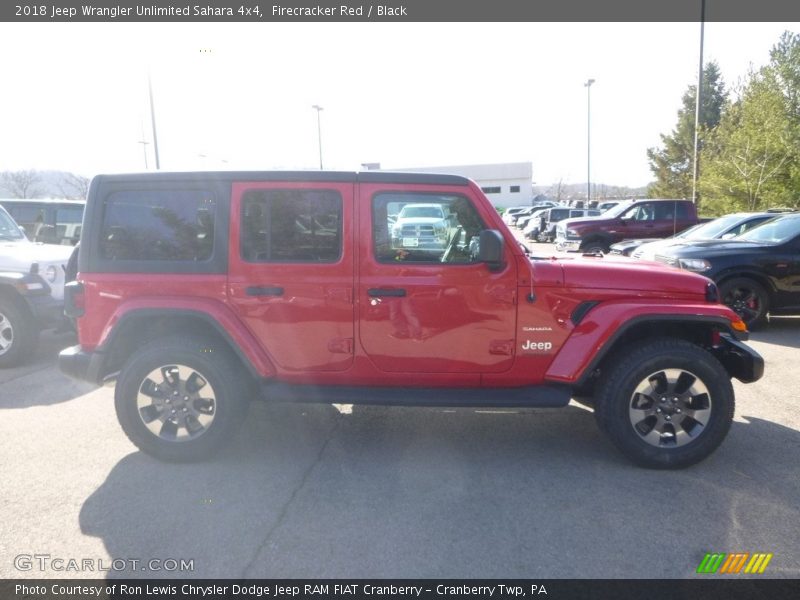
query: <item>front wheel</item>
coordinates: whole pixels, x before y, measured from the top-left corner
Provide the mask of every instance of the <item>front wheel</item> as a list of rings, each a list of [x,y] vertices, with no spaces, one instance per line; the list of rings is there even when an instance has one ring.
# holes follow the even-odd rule
[[[734,310],[750,329],[756,327],[765,321],[768,310],[769,297],[765,288],[752,279],[741,277],[728,280],[720,286],[720,294],[722,302]]]
[[[595,416],[600,427],[629,459],[640,466],[661,469],[684,468],[705,459],[718,447],[725,437],[733,419],[735,400],[729,375],[716,358],[702,348],[683,340],[664,338],[636,343],[608,370],[600,384],[596,395]]]
[[[37,325],[29,315],[12,298],[0,296],[0,368],[6,368],[19,365],[30,357],[35,348],[39,333]]]
[[[610,251],[610,247],[608,245],[598,242],[594,242],[588,244],[581,249],[583,253],[588,254],[606,254]]]
[[[193,337],[154,340],[131,357],[123,368],[115,389],[115,407],[119,422],[129,439],[141,450],[161,460],[184,462],[198,461],[209,457],[231,439],[244,418],[249,400],[247,378],[241,367],[227,350],[210,341]]]

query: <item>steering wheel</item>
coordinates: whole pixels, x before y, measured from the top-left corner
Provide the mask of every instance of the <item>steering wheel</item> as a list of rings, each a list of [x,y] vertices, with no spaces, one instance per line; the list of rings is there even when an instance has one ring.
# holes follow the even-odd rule
[[[448,262],[448,260],[453,251],[456,247],[461,235],[464,226],[458,226],[449,242],[447,247],[442,256],[439,262]]]

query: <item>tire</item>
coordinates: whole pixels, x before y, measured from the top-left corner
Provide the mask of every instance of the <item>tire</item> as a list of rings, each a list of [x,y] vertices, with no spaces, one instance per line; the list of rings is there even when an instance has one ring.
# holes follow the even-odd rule
[[[580,250],[584,253],[591,254],[607,254],[610,250],[609,246],[601,242],[589,242]]]
[[[118,419],[125,434],[140,450],[161,460],[176,462],[195,462],[209,458],[232,439],[245,417],[251,390],[249,376],[227,349],[202,338],[188,336],[154,340],[133,355],[123,367],[115,391],[115,406]]]
[[[7,296],[0,296],[0,368],[9,368],[19,365],[29,358],[35,349],[38,338],[38,327],[31,317],[14,299]]]
[[[720,287],[720,297],[722,302],[734,310],[750,329],[760,326],[765,321],[769,307],[769,295],[763,286],[754,280],[746,277],[738,277],[724,282]]]
[[[733,389],[728,373],[715,357],[700,347],[680,339],[660,338],[633,344],[619,355],[600,383],[595,399],[595,417],[600,428],[629,460],[640,466],[657,469],[672,469],[685,468],[706,458],[719,446],[727,434],[733,418],[735,402]]]

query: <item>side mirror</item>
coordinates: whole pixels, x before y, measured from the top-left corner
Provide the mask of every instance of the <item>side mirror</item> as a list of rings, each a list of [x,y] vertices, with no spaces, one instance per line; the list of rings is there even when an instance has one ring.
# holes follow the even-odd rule
[[[496,230],[482,230],[479,235],[479,241],[478,260],[486,264],[491,271],[496,271],[500,270],[505,266],[504,259],[504,240],[500,232]]]
[[[727,233],[722,236],[721,235],[721,239],[726,240],[736,237],[736,233]]]

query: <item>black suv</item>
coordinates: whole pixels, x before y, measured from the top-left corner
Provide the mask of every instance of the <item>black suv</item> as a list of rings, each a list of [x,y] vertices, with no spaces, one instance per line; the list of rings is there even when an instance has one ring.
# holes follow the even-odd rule
[[[735,310],[750,327],[755,326],[764,321],[768,314],[800,314],[800,213],[792,213],[772,219],[731,240],[700,241],[686,246],[667,248],[655,256],[657,261],[673,266],[700,273],[714,280],[719,285],[721,300]]]

